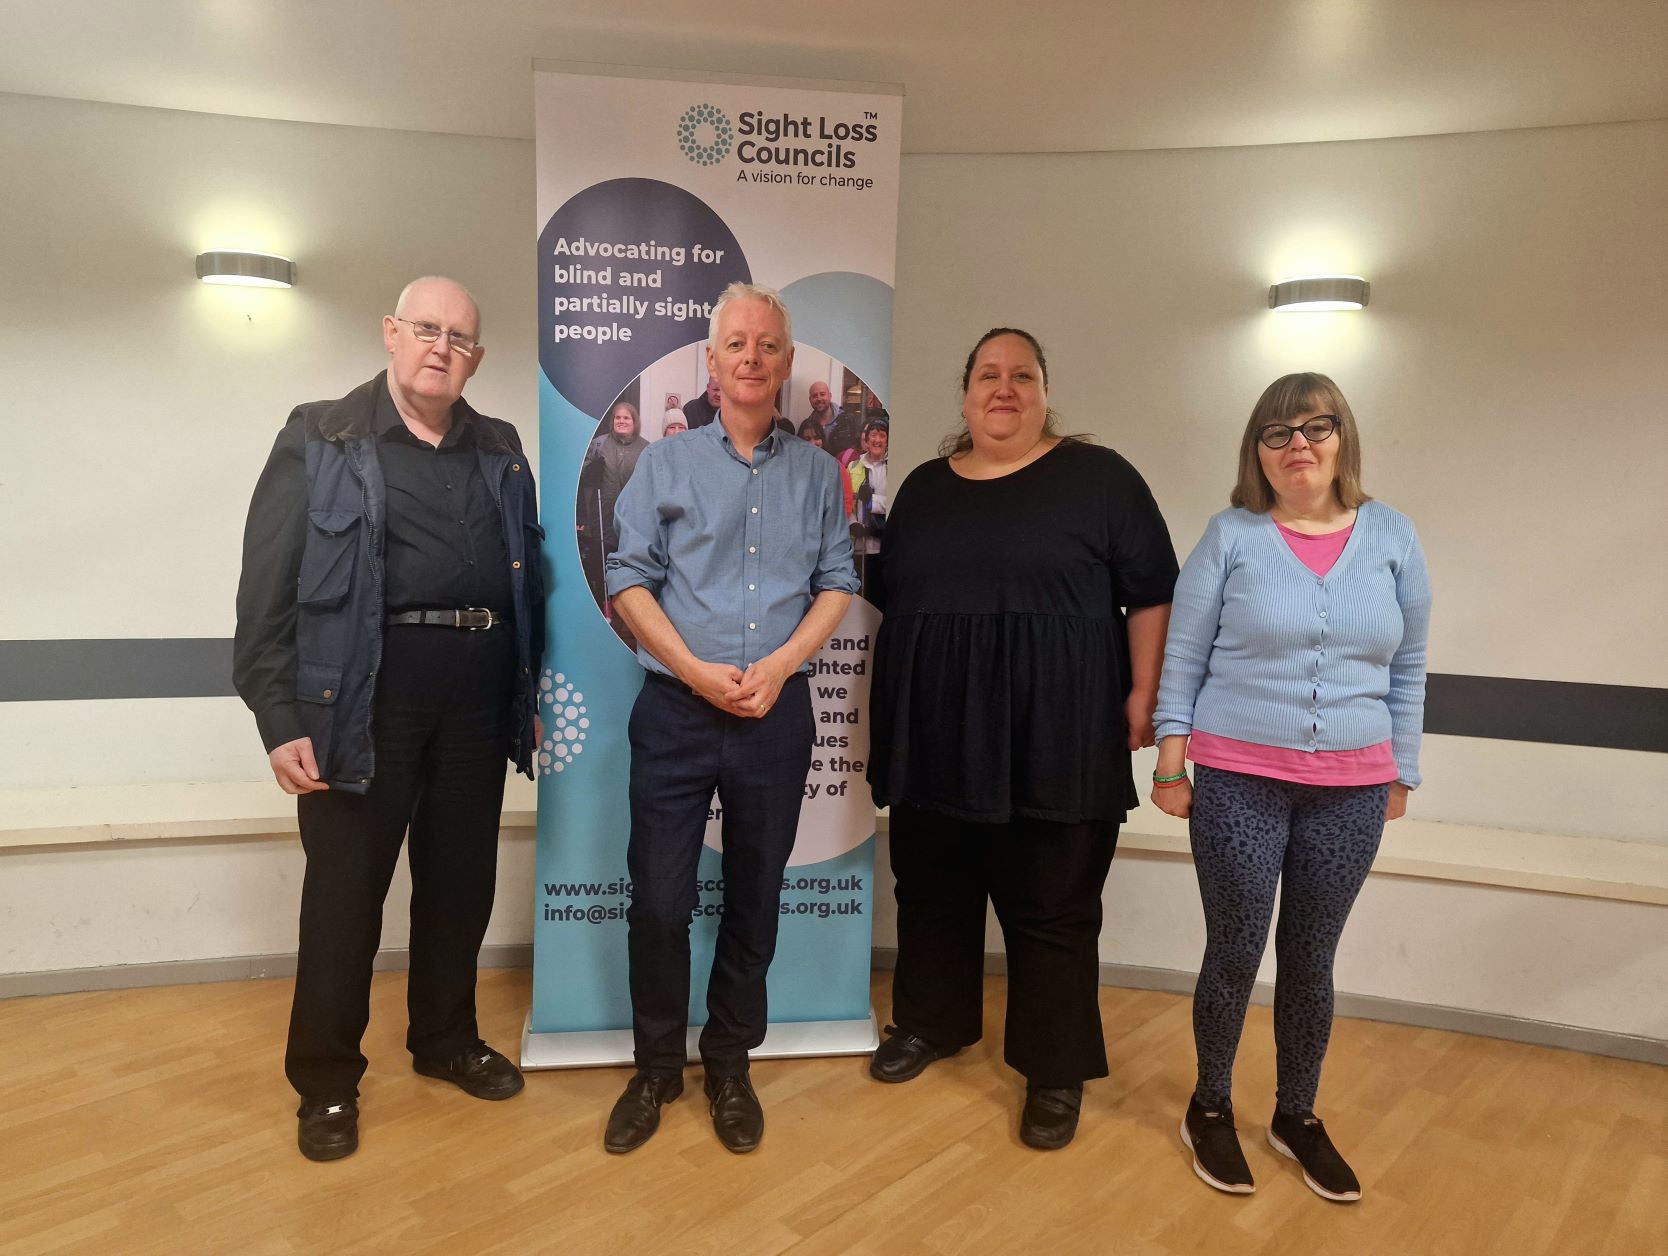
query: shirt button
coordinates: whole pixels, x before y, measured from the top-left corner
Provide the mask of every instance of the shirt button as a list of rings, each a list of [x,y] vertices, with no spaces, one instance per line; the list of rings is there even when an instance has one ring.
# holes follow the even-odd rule
[[[749,591],[756,591],[756,584],[749,583],[748,587]]]
[[[512,464],[512,471],[520,472],[521,468],[520,464]]]
[[[756,630],[757,624],[750,622],[748,625],[749,630]]]
[[[1328,611],[1322,610],[1319,612],[1319,616],[1324,619],[1327,618]]]
[[[329,689],[325,689],[322,693],[322,698],[329,699],[333,697],[333,691]]]
[[[752,469],[752,474],[756,476],[761,473],[758,468]]]
[[[522,565],[520,561],[513,561],[511,565],[512,565],[512,569],[519,570]]]
[[[755,506],[751,508],[751,513],[755,515],[759,514],[759,508]]]
[[[756,554],[757,552],[756,547],[750,546],[747,551],[751,554]]]

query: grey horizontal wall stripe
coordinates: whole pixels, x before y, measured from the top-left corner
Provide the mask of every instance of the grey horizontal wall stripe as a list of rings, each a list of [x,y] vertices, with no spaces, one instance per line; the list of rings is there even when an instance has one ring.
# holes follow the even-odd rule
[[[1458,675],[1432,674],[1428,678],[1424,731],[1435,734],[1668,753],[1668,689]]]
[[[224,638],[21,640],[0,641],[0,701],[32,701],[233,696],[231,674],[232,640]]]
[[[1668,689],[1442,674],[1429,676],[1425,728],[1433,734],[1663,752],[1668,752]],[[158,639],[0,640],[0,701],[30,701],[234,696],[231,680],[231,640],[218,638]]]

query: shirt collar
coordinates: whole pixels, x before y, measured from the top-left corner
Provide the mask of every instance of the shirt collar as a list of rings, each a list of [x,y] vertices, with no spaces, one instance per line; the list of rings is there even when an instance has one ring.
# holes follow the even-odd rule
[[[385,379],[378,396],[372,420],[372,433],[378,439],[387,438],[392,433],[396,439],[405,439],[415,443],[426,444],[407,427],[392,398]],[[467,440],[473,440],[474,433],[472,415],[466,407],[455,404],[452,408],[452,424],[438,448],[450,448]]]
[[[776,424],[777,416],[773,415],[771,427],[767,433],[754,447],[755,462],[763,461],[779,452],[782,431]],[[744,461],[735,447],[722,423],[722,410],[715,413],[713,422],[698,430],[710,433],[709,438],[717,441],[725,452],[739,461]]]

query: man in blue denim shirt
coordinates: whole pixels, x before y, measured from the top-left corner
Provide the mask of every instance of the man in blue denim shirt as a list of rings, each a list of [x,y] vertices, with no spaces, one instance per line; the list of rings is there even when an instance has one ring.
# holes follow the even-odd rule
[[[660,1107],[682,1094],[690,978],[689,925],[697,900],[696,869],[714,790],[722,803],[724,905],[708,987],[708,1019],[699,1040],[709,1106],[720,1141],[733,1152],[751,1151],[762,1138],[763,1114],[748,1077],[748,1051],[762,1042],[767,1024],[766,975],[775,946],[782,874],[793,846],[814,737],[808,663],[838,625],[857,586],[837,464],[830,455],[776,428],[776,398],[793,365],[790,314],[776,292],[752,284],[732,284],[714,306],[706,357],[722,396],[717,422],[646,450],[617,504],[618,549],[607,559],[606,589],[636,637],[647,676],[631,718],[628,948],[637,1071],[610,1116],[604,1146],[611,1152],[631,1151],[656,1132]]]

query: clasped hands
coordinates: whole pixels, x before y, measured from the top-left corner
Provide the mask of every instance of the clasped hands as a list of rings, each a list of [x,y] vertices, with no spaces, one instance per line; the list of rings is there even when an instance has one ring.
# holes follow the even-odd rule
[[[789,660],[772,653],[750,665],[745,671],[730,664],[696,661],[688,666],[680,677],[694,692],[719,709],[742,718],[762,718],[774,706],[783,685],[794,670]]]

